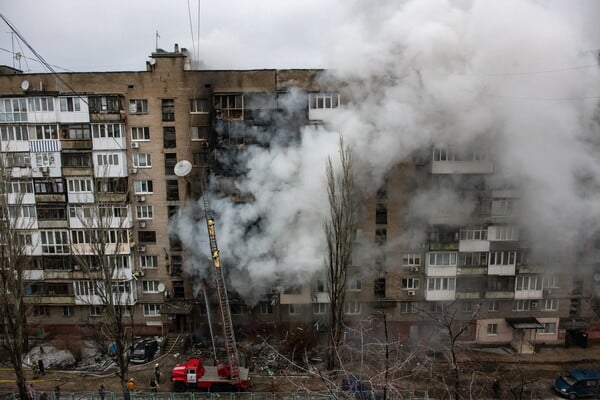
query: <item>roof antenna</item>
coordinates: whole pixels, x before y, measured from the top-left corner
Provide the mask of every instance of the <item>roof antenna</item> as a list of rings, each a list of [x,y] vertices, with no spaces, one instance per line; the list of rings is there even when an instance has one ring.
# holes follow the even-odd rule
[[[160,31],[156,30],[155,39],[155,50],[157,53],[158,49],[158,40],[160,37],[159,32]]]

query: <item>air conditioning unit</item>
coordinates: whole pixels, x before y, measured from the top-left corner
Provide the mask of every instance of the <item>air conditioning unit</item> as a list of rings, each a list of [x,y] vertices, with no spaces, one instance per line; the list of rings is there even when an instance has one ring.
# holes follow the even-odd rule
[[[141,252],[145,252],[146,250],[146,246],[142,244],[138,246],[138,251]]]
[[[134,149],[138,149],[139,147],[139,143],[137,142],[132,142],[131,144],[131,148]]]
[[[146,228],[146,221],[139,221],[138,223],[138,227],[141,228]]]
[[[130,174],[137,174],[138,170],[137,168],[132,168],[130,172],[132,173]]]
[[[418,266],[414,266],[413,268],[412,266],[412,270],[413,272],[417,272],[419,271],[419,267]]]
[[[145,196],[137,196],[136,200],[139,202],[145,202],[146,200]]]
[[[414,296],[416,295],[416,291],[409,291],[407,292],[408,296]]]

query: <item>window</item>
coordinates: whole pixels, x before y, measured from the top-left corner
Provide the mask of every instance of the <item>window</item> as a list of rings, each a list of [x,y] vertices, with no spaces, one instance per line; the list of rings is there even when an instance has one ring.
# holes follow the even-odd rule
[[[376,207],[376,211],[375,220],[376,224],[380,225],[381,224],[387,224],[387,207],[383,204],[377,204]]]
[[[16,125],[18,126],[10,125],[2,125],[0,128],[0,137],[3,142],[16,141],[26,141],[29,137],[27,127],[24,125]]]
[[[193,99],[190,99],[190,113],[208,113],[209,111],[209,106],[208,99],[202,98],[197,98]]]
[[[153,206],[149,205],[145,205],[139,206],[140,205],[136,206],[136,211],[137,219],[139,220],[152,219],[153,217]]]
[[[457,266],[457,252],[429,252],[429,266]]]
[[[559,307],[559,304],[558,299],[554,298],[549,298],[541,300],[541,310],[544,311],[557,311]]]
[[[514,226],[496,226],[496,240],[518,240],[518,228]]]
[[[34,186],[32,182],[28,181],[12,181],[8,182],[4,182],[4,190],[8,193],[12,194],[17,193],[21,194],[30,193],[34,193]]]
[[[526,311],[530,310],[531,304],[530,300],[515,300],[513,303],[513,311]]]
[[[37,152],[39,153],[35,153],[36,161],[36,166],[39,167],[54,167],[55,165],[55,160],[54,153],[44,152]]]
[[[71,204],[70,206],[69,204],[69,217],[72,218],[88,219],[92,217],[93,213],[93,210],[91,206],[81,205],[75,205]]]
[[[174,201],[179,200],[179,181],[177,180],[166,180],[166,197],[168,201]]]
[[[273,306],[270,301],[263,302],[260,302],[258,306],[258,310],[261,315],[269,315],[273,314]]]
[[[118,166],[119,164],[119,159],[118,154],[97,154],[97,162],[98,166]]]
[[[150,139],[150,128],[148,127],[132,127],[131,130],[131,137],[132,141],[149,141]]]
[[[488,229],[484,226],[479,226],[475,227],[465,227],[460,229],[460,240],[487,240],[487,235]]]
[[[66,231],[40,231],[41,242],[42,246],[42,254],[69,254],[69,244],[68,235]]]
[[[0,99],[0,122],[14,122],[27,121],[27,102],[25,98],[15,98],[11,99]]]
[[[71,243],[74,244],[87,244],[91,243],[91,233],[90,231],[78,230],[73,230],[69,233],[71,233]]]
[[[513,199],[507,198],[505,199],[494,199],[491,206],[492,216],[512,216],[514,212],[514,203]]]
[[[38,219],[43,220],[65,220],[66,216],[66,210],[64,205],[56,204],[36,204],[36,210]]]
[[[327,303],[313,303],[312,308],[313,306],[313,314],[318,315],[322,315],[327,314],[329,304]]]
[[[411,290],[420,288],[419,287],[419,279],[415,278],[405,278],[401,280],[402,289]]]
[[[138,231],[138,241],[141,243],[148,243],[152,244],[156,243],[156,232],[154,231]]]
[[[33,315],[34,317],[45,316],[50,316],[50,310],[48,306],[33,306]]]
[[[163,147],[166,148],[176,148],[176,132],[175,127],[164,127],[163,130]]]
[[[88,193],[93,192],[93,184],[91,179],[68,179],[67,182],[68,191],[72,193]]]
[[[497,335],[498,328],[498,324],[496,323],[489,323],[491,324],[487,324],[487,335]]]
[[[331,109],[339,107],[340,101],[340,97],[339,93],[309,93],[309,109]]]
[[[491,251],[490,254],[490,266],[495,265],[515,265],[516,255],[516,251]]]
[[[11,218],[33,218],[37,217],[36,206],[34,205],[21,204],[20,206],[9,206],[9,214]]]
[[[86,124],[73,124],[69,125],[62,125],[60,128],[61,138],[66,139],[88,139],[91,137],[90,130],[90,125]]]
[[[166,153],[165,152],[164,157],[165,175],[175,175],[174,168],[177,163],[177,154],[175,153]]]
[[[284,294],[289,295],[297,295],[302,293],[302,287],[300,286],[292,286],[284,289]]]
[[[147,114],[148,112],[148,101],[145,99],[138,99],[136,100],[130,100],[129,105],[129,113],[132,114]]]
[[[347,302],[345,303],[344,304],[344,313],[346,314],[353,315],[360,314],[361,312],[361,304],[358,302]]]
[[[54,99],[51,97],[37,97],[28,99],[29,111],[34,112],[43,112],[54,111]]]
[[[134,154],[133,157],[133,166],[139,168],[150,168],[152,165],[151,155],[149,154],[141,153],[143,154]]]
[[[153,192],[153,185],[151,180],[135,180],[134,183],[134,188],[135,194],[152,194]]]
[[[555,322],[552,322],[548,323],[542,323],[543,327],[544,325],[543,329],[537,331],[540,333],[543,334],[555,334],[557,325]]]
[[[218,117],[226,119],[243,119],[243,96],[240,94],[222,94],[218,95],[214,95],[213,99],[213,103],[215,111]]]
[[[96,192],[101,193],[128,193],[128,181],[126,177],[124,178],[96,178],[95,182],[96,184]]]
[[[191,140],[196,141],[207,141],[209,137],[210,133],[210,126],[195,126],[191,127],[191,133],[190,131]]]
[[[173,281],[173,298],[176,299],[185,299],[185,291],[184,282],[182,281]]]
[[[63,306],[62,309],[62,313],[63,317],[72,317],[74,313],[74,311],[73,306]]]
[[[3,154],[4,162],[4,167],[8,168],[17,167],[21,167],[23,168],[31,166],[30,154],[27,152],[11,152]]]
[[[455,149],[447,147],[434,147],[433,150],[433,160],[436,161],[454,161],[457,159],[457,155]]]
[[[516,276],[516,291],[540,290],[542,290],[542,281],[541,277],[535,276]]]
[[[558,274],[553,274],[551,275],[544,275],[543,280],[543,288],[558,288],[559,276]]]
[[[174,276],[182,276],[183,272],[183,260],[181,255],[171,255],[171,275]]]
[[[140,257],[140,267],[146,269],[150,269],[157,268],[158,264],[157,260],[157,256],[143,255],[141,256]]]
[[[121,102],[119,96],[114,95],[110,96],[90,96],[88,99],[88,105],[90,113],[116,113],[120,112],[121,108]]]
[[[119,124],[92,124],[92,133],[94,138],[120,138],[123,136],[122,132],[124,129],[123,125]]]
[[[421,254],[419,253],[403,253],[402,258],[403,266],[407,267],[416,266],[420,266],[421,264]]]
[[[487,305],[488,311],[494,312],[499,311],[499,302],[496,300],[490,300]]]
[[[93,317],[100,317],[102,314],[102,308],[99,306],[90,306],[90,311],[89,315]]]
[[[351,291],[361,291],[362,289],[362,283],[360,279],[354,278],[350,278],[348,281],[347,285],[347,289]]]
[[[62,153],[62,158],[61,162],[63,167],[78,168],[87,168],[91,166],[91,153],[68,153],[64,152],[66,153]]]
[[[460,252],[459,254],[458,265],[465,266],[488,266],[488,252]]]
[[[172,99],[163,99],[162,102],[162,121],[175,121],[174,104],[174,100]]]
[[[60,111],[63,112],[70,112],[81,111],[81,102],[79,97],[61,97],[60,99],[59,97],[60,107]]]
[[[143,292],[146,293],[159,293],[159,286],[160,282],[158,281],[144,281],[142,282]]]
[[[403,313],[415,313],[417,312],[416,303],[414,302],[400,302],[400,312]]]
[[[147,317],[160,316],[160,304],[144,304],[143,309],[143,315]]]
[[[208,153],[202,152],[198,153],[194,152],[193,154],[192,152],[192,164],[194,167],[205,166],[207,165],[208,159]]]
[[[428,291],[455,291],[455,286],[456,278],[442,277],[444,278],[428,278],[427,281],[428,287]]]
[[[53,178],[55,179],[34,180],[35,193],[40,193],[38,194],[47,193],[64,193],[64,181],[60,178]]]
[[[288,307],[288,312],[290,316],[297,315],[299,315],[299,310],[298,306],[293,304],[289,304]]]
[[[375,244],[381,246],[385,244],[387,240],[387,229],[383,228],[377,228],[375,232]]]
[[[179,206],[175,205],[168,205],[167,208],[168,213],[168,217],[171,218],[177,215],[179,211]]]

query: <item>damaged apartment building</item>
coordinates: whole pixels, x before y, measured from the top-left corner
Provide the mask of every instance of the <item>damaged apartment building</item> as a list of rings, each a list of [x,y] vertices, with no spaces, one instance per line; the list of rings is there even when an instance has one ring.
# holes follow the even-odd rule
[[[244,177],[244,166],[235,162],[235,155],[252,146],[269,146],[274,139],[282,143],[298,141],[302,126],[321,123],[346,101],[342,87],[322,87],[319,70],[191,70],[186,50],[175,47],[173,53],[157,49],[144,71],[26,74],[5,66],[0,72],[0,145],[9,193],[22,193],[22,205],[16,216],[29,223],[22,225],[32,263],[27,294],[30,299],[32,323],[48,333],[72,332],[82,321],[103,312],[89,295],[88,279],[73,253],[86,242],[85,230],[96,225],[82,221],[81,215],[94,218],[87,210],[98,201],[119,223],[113,227],[114,236],[126,237],[111,256],[119,259],[119,284],[128,295],[127,306],[134,310],[134,332],[140,335],[159,335],[180,331],[192,332],[207,324],[202,298],[195,296],[192,279],[186,279],[184,268],[186,250],[168,235],[169,218],[188,202],[200,198],[207,175],[218,176],[219,190],[237,202],[252,202],[252,195],[235,192],[233,182]],[[594,283],[568,254],[562,268],[549,275],[545,264],[531,257],[517,217],[520,195],[518,189],[494,180],[495,164],[481,148],[459,149],[432,146],[388,173],[385,185],[361,205],[362,214],[356,234],[357,245],[369,246],[375,255],[367,259],[353,258],[353,273],[347,287],[345,310],[349,323],[384,313],[396,338],[419,337],[430,327],[427,313],[442,313],[454,308],[456,320],[472,321],[463,339],[483,344],[516,344],[524,351],[538,343],[562,343],[586,332],[592,315]],[[246,307],[233,292],[231,310],[235,326],[258,321],[269,324],[305,322],[327,331],[329,297],[326,281],[316,276],[312,284],[269,292],[255,307]],[[406,196],[424,185],[441,187],[450,183],[475,204],[475,212],[458,216],[445,209],[428,216],[414,215]],[[183,179],[175,175],[174,166],[183,159],[192,162],[192,174]]]

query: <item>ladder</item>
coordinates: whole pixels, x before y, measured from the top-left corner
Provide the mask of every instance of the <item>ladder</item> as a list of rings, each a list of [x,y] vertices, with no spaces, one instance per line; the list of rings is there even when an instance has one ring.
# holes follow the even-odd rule
[[[214,217],[209,204],[207,196],[205,194],[203,201],[209,239],[211,254],[213,260],[215,281],[221,314],[225,339],[226,349],[229,360],[231,378],[235,385],[240,383],[239,364],[236,344],[233,330],[233,326],[226,287],[217,244],[214,222]]]

